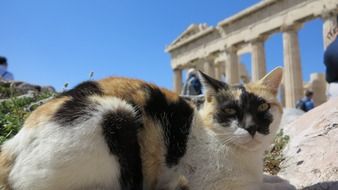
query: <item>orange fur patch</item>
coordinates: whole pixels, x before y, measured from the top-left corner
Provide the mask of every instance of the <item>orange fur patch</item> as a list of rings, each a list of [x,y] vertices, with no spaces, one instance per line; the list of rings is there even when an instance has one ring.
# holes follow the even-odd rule
[[[56,98],[51,100],[44,104],[40,106],[34,111],[30,114],[30,115],[26,120],[24,124],[24,127],[31,128],[38,127],[41,123],[46,122],[50,120],[61,105],[66,101],[70,99],[70,97],[59,97],[61,98]]]
[[[164,157],[165,153],[165,147],[163,139],[163,135],[161,129],[156,122],[149,118],[144,117],[144,125],[145,125],[144,129],[140,131],[138,136],[141,150],[141,156],[143,168],[143,176],[147,187],[152,190],[156,189],[157,182],[157,178],[160,174],[161,170],[161,167],[165,161]]]
[[[12,166],[13,162],[13,158],[4,152],[0,152],[0,189],[3,190],[10,190],[10,187],[8,183],[8,176]]]
[[[134,79],[120,78],[111,77],[98,81],[98,82],[103,91],[105,95],[118,97],[124,100],[131,100],[137,104],[138,105],[144,105],[148,96],[143,87],[145,83],[144,81]]]

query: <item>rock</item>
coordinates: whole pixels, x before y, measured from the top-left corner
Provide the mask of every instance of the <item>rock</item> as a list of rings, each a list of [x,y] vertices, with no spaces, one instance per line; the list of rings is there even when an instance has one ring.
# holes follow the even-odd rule
[[[41,91],[42,87],[37,85],[30,84],[25,82],[19,81],[13,81],[11,85],[11,88],[15,89],[15,92],[20,94],[24,94],[28,93],[28,91],[42,92]]]
[[[41,92],[52,93],[56,93],[56,91],[54,87],[52,86],[42,86],[41,91]]]
[[[28,83],[21,81],[6,81],[0,80],[0,81],[1,92],[0,99],[5,99],[9,98],[13,96],[18,96],[25,95],[29,96],[29,94],[36,93],[56,93],[56,91],[54,87],[50,86],[41,86]]]
[[[31,103],[27,108],[27,109],[25,110],[30,112],[37,108],[39,106],[54,98],[54,96],[51,96],[49,97],[36,102]]]
[[[298,188],[309,190],[319,190],[323,189],[328,190],[338,190],[338,98],[334,98],[327,102],[304,114],[294,121],[283,127],[286,134],[290,136],[290,141],[283,153],[285,158],[285,159],[281,164],[281,170],[278,175],[288,180]]]

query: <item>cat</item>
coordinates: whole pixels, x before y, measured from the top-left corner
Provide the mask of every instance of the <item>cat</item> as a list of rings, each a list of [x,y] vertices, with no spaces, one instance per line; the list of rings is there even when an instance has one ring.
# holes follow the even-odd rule
[[[0,183],[5,189],[20,190],[103,190],[107,189],[122,190],[142,190],[232,189],[241,190],[271,189],[287,182],[278,178],[276,182],[264,183],[262,175],[262,152],[270,142],[277,129],[282,112],[275,97],[283,70],[279,67],[257,83],[235,89],[200,72],[203,83],[206,87],[206,102],[199,111],[191,104],[174,93],[167,90],[139,80],[113,77],[97,81],[87,81],[60,95],[39,107],[28,117],[19,133],[2,145],[0,156]],[[267,115],[262,118],[246,115],[257,111]],[[243,117],[234,117],[241,113],[246,118],[243,124]],[[272,185],[268,189],[265,184]]]
[[[203,127],[192,130],[191,138],[188,142],[187,154],[192,156],[184,157],[181,162],[184,168],[182,172],[187,178],[189,182],[189,187],[194,190],[293,190],[296,188],[287,181],[276,176],[263,175],[263,157],[264,153],[269,147],[278,129],[283,112],[282,107],[277,99],[277,91],[282,78],[282,68],[276,68],[259,81],[243,85],[230,86],[223,82],[213,79],[202,73],[202,82],[205,86],[205,103],[200,107],[199,116],[203,123]]]

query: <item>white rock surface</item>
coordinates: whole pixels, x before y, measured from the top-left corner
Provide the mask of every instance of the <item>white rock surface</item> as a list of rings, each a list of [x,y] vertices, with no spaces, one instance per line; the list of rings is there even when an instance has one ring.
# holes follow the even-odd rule
[[[299,117],[299,118],[283,127],[286,134],[290,136],[290,141],[284,152],[285,159],[281,165],[282,169],[278,175],[289,180],[294,185],[299,189],[314,190],[338,190],[338,98],[335,98],[308,112]],[[289,119],[292,120],[292,116],[296,116],[294,111],[290,111]]]

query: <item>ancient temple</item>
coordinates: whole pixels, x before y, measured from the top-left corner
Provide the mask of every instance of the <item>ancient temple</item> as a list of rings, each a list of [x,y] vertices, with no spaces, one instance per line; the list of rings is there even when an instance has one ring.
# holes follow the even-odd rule
[[[298,37],[298,30],[307,22],[317,18],[321,18],[323,22],[323,39],[324,49],[329,43],[326,37],[327,32],[331,26],[337,24],[338,4],[338,0],[262,0],[261,2],[219,22],[215,27],[204,24],[192,24],[165,49],[171,56],[171,64],[174,75],[174,90],[179,93],[182,87],[182,70],[192,68],[196,68],[202,70],[212,76],[219,79],[224,75],[226,81],[231,84],[237,83],[246,78],[245,69],[239,62],[239,55],[246,53],[252,53],[252,62],[251,80],[255,81],[260,79],[267,72],[266,67],[264,43],[267,38],[273,34],[279,32],[283,33],[284,76],[283,81],[283,85],[284,103],[286,107],[294,107],[297,100],[302,97],[304,88],[309,88],[315,91],[315,103],[318,105],[326,100],[326,85],[324,75],[317,73],[311,74],[311,80],[309,84],[304,85],[302,76],[299,44]]]

